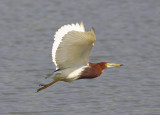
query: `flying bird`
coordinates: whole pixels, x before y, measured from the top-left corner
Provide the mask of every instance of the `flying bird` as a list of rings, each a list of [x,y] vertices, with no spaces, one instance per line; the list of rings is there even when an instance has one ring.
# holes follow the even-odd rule
[[[75,80],[84,79],[90,79],[95,78],[101,75],[102,74],[104,69],[112,67],[122,66],[122,64],[118,64],[106,62],[95,63],[89,62],[89,58],[91,50],[94,45],[95,39],[96,41],[96,36],[95,31],[93,27],[88,31],[85,31],[85,28],[83,22],[74,24],[70,24],[62,26],[59,30],[55,33],[53,46],[52,49],[52,60],[56,67],[56,71],[55,69],[53,76],[54,74],[53,80],[51,83],[47,84],[41,84],[41,87],[36,91],[38,92],[50,86],[59,81],[71,82]]]

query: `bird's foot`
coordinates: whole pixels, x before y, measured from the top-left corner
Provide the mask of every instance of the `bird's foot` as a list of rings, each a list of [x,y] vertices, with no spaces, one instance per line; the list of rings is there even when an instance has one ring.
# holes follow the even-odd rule
[[[39,84],[40,87],[47,85],[48,84]]]
[[[39,84],[40,88],[36,91],[38,92],[44,89],[45,89],[51,85],[47,84]]]
[[[57,81],[61,81],[57,79],[58,80],[55,80],[48,84],[42,84],[38,85],[42,88],[37,89],[37,93],[38,92],[42,90],[45,89],[50,86],[57,82]]]

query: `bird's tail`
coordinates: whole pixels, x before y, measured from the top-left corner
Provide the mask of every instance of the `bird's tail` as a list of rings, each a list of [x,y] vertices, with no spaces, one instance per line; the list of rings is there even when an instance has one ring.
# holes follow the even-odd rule
[[[45,78],[46,79],[52,76],[53,75],[54,77],[54,74],[58,71],[62,69],[58,69],[53,72],[46,75]]]
[[[45,80],[46,79],[50,77],[55,73],[53,72],[54,73],[50,73],[45,76]]]

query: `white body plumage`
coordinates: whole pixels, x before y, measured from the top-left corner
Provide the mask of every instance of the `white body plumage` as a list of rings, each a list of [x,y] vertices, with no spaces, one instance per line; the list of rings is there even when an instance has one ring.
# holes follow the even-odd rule
[[[71,82],[79,78],[81,74],[87,66],[83,66],[78,68],[77,67],[73,68],[69,68],[61,70],[55,72],[54,76],[54,80],[61,79],[61,81],[70,82]]]

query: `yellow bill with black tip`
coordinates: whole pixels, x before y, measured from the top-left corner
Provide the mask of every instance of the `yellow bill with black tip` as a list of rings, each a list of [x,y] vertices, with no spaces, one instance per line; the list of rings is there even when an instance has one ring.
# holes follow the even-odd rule
[[[106,64],[107,68],[115,67],[122,66],[124,65],[122,64],[110,63],[108,63]]]

